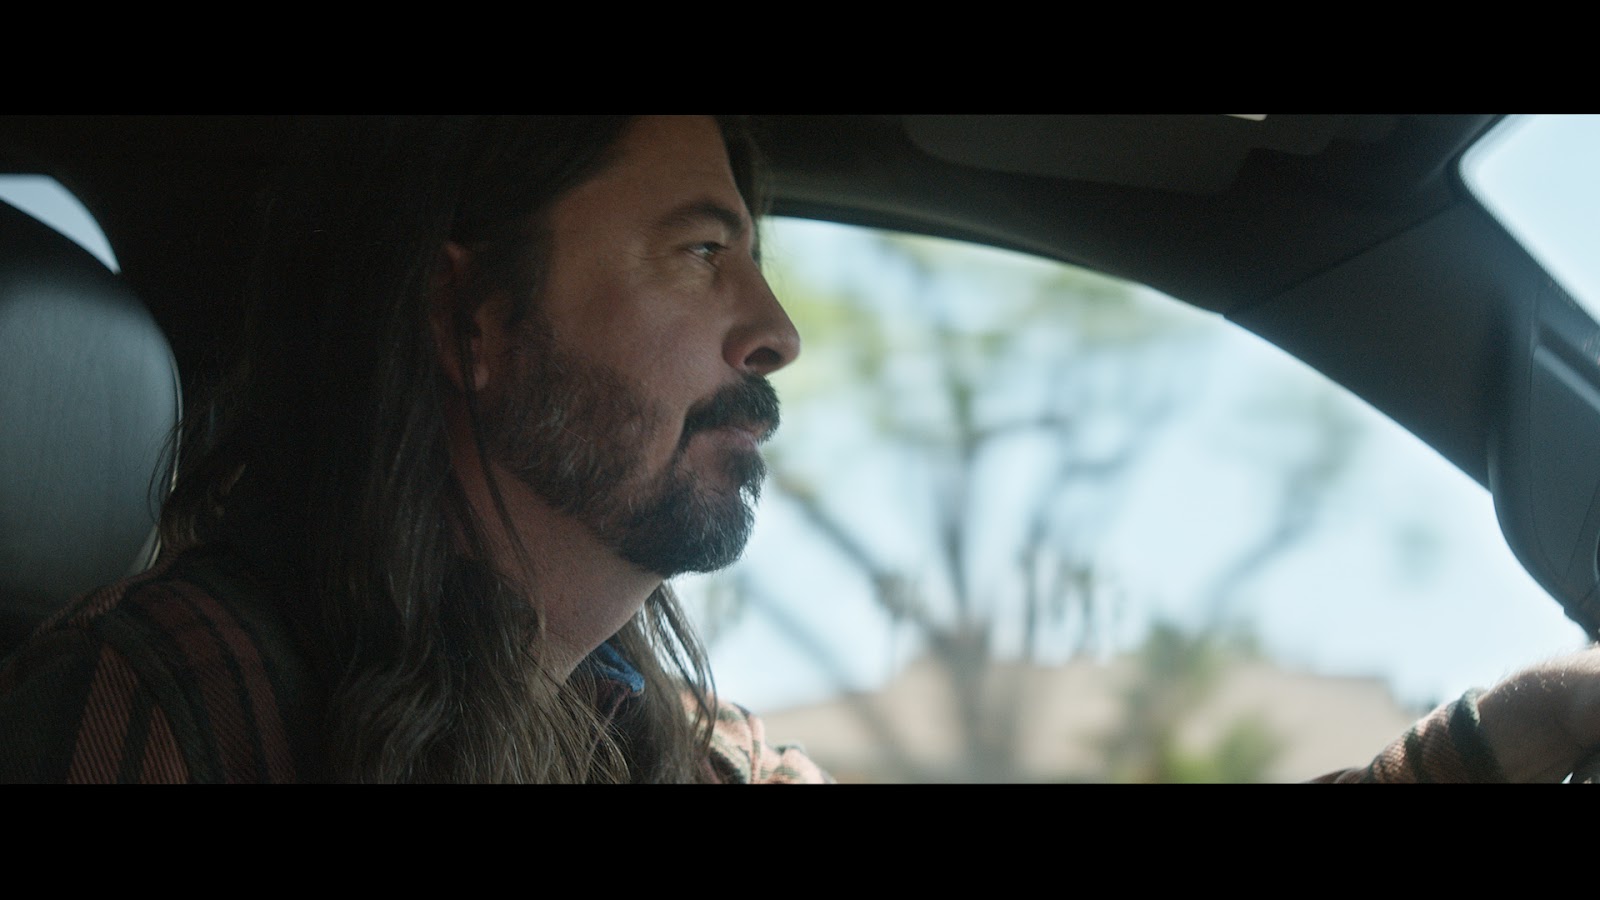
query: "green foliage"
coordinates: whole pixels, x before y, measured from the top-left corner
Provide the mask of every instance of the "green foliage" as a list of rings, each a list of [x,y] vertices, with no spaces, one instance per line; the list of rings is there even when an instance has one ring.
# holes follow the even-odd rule
[[[1257,716],[1245,716],[1233,722],[1213,748],[1199,752],[1187,752],[1175,747],[1162,748],[1166,754],[1163,783],[1200,783],[1225,784],[1258,783],[1265,780],[1264,774],[1277,759],[1284,746],[1284,741]]]
[[[1238,633],[1186,632],[1170,622],[1156,623],[1137,654],[1138,669],[1124,696],[1126,714],[1119,727],[1101,743],[1110,780],[1137,783],[1245,783],[1262,781],[1284,747],[1283,741],[1259,716],[1245,715],[1233,721],[1211,746],[1195,748],[1182,741],[1183,727],[1213,692],[1228,665],[1256,656],[1255,641]]]

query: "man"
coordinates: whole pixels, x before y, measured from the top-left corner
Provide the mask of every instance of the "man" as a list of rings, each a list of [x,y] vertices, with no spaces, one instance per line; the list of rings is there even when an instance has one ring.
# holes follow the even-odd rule
[[[331,181],[286,182],[272,201],[257,274],[256,317],[236,378],[186,420],[179,482],[163,514],[164,559],[152,573],[92,594],[50,623],[0,671],[0,776],[13,780],[288,781],[822,781],[827,777],[799,752],[767,746],[758,720],[710,695],[703,655],[665,585],[672,575],[727,566],[742,550],[764,469],[756,448],[777,425],[778,405],[765,377],[796,358],[800,339],[757,267],[753,151],[736,122],[700,116],[310,122]],[[1600,733],[1574,735],[1600,674],[1588,656],[1559,671],[1585,671],[1538,703],[1523,702],[1546,672],[1442,709],[1367,769],[1333,775],[1342,780],[1544,775],[1569,770]],[[1551,730],[1528,741],[1529,721]]]
[[[742,549],[763,470],[756,447],[777,425],[777,402],[764,377],[795,359],[800,340],[757,268],[752,149],[736,122],[703,117],[556,117],[526,119],[310,120],[304,140],[322,148],[316,165],[278,178],[257,271],[255,318],[236,378],[208,402],[191,404],[179,481],[163,513],[163,561],[153,573],[95,594],[63,615],[0,673],[0,714],[10,735],[0,775],[27,780],[655,781],[823,779],[804,756],[763,746],[757,721],[710,699],[703,655],[664,583],[671,575],[726,566]]]

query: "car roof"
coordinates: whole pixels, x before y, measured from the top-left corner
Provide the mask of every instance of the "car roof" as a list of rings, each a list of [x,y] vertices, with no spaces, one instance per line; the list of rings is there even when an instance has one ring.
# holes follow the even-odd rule
[[[1320,115],[1278,116],[1170,115],[914,116],[774,116],[761,119],[781,209],[796,214],[935,232],[1049,256],[1145,283],[1194,304],[1223,313],[1262,301],[1438,212],[1459,199],[1450,163],[1498,118],[1491,116]]]
[[[1155,115],[935,115],[755,116],[779,212],[959,237],[1044,255],[1138,280],[1199,306],[1223,312],[1269,297],[1458,201],[1452,161],[1500,117],[1484,115],[1322,115],[1287,116]],[[105,227],[120,255],[143,260],[142,243],[171,244],[186,225],[151,218],[160,205],[175,209],[191,196],[205,196],[213,216],[245,201],[253,171],[297,152],[268,118],[245,116],[0,116],[0,165],[11,171],[46,171],[77,193]],[[1219,261],[1249,259],[1250,267],[1220,266]]]

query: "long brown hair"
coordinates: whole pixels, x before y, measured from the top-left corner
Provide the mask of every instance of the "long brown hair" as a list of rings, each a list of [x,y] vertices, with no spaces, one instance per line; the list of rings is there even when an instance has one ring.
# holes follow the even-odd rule
[[[665,585],[612,641],[647,681],[643,699],[609,721],[596,711],[598,686],[579,673],[559,682],[538,665],[542,634],[537,608],[482,563],[485,542],[452,471],[445,438],[441,378],[429,332],[427,299],[447,240],[471,247],[490,284],[525,300],[510,317],[522,318],[537,298],[548,246],[544,220],[553,203],[605,166],[631,116],[308,119],[289,122],[308,153],[285,169],[264,198],[264,227],[251,284],[253,315],[234,376],[184,418],[180,475],[161,522],[168,553],[198,546],[227,546],[252,562],[282,601],[326,690],[324,777],[352,781],[689,781],[705,779],[712,714],[705,654]],[[738,120],[720,119],[738,185],[757,213],[754,149]]]

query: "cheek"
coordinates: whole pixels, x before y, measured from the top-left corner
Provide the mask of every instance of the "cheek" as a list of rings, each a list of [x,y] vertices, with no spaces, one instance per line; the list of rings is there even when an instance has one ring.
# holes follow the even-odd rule
[[[707,398],[728,381],[719,338],[720,315],[705,297],[643,278],[594,273],[581,284],[568,282],[561,296],[581,300],[552,309],[552,327],[560,343],[575,354],[610,371],[635,391],[638,400],[650,409],[663,435],[649,443],[662,445],[673,452],[688,408]],[[659,448],[653,446],[645,451],[653,457]]]
[[[624,281],[599,281],[590,283],[581,295],[582,302],[569,305],[558,312],[552,323],[558,340],[573,350],[618,371],[635,372],[658,362],[660,354],[681,340],[682,317],[676,313],[669,297],[660,296]]]
[[[624,315],[596,321],[596,326],[584,336],[585,354],[641,389],[670,415],[675,406],[679,417],[686,408],[714,392],[727,378],[718,369],[721,359],[720,347],[708,333],[703,322],[696,322],[685,316],[653,316],[642,313],[635,315]]]

